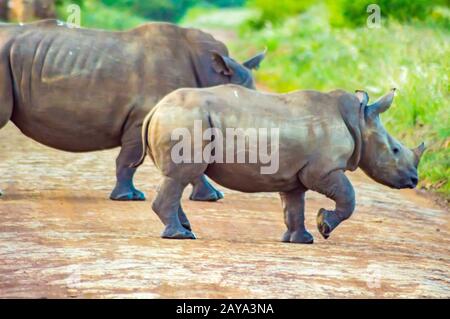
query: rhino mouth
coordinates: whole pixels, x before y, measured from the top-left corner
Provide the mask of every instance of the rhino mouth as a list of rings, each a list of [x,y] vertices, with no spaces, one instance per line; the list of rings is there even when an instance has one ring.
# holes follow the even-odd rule
[[[417,182],[402,180],[404,181],[402,181],[395,183],[387,183],[385,182],[384,184],[389,187],[395,189],[413,189],[417,186]]]
[[[417,174],[414,173],[412,174],[406,178],[406,183],[405,183],[407,188],[413,189],[417,186],[418,182],[418,178]]]
[[[418,181],[417,177],[412,177],[407,179],[402,183],[402,187],[398,187],[401,188],[406,188],[413,189],[417,186],[418,182]]]

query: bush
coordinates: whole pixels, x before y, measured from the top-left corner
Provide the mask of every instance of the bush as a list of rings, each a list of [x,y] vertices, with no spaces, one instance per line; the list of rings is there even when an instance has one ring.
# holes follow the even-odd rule
[[[444,28],[448,30],[450,30],[450,10],[448,7],[438,6],[434,7],[431,13],[428,17],[426,21],[433,25],[439,26]]]
[[[222,7],[239,6],[244,4],[245,0],[56,0],[59,15],[62,19],[68,14],[64,11],[66,6],[71,3],[78,4],[82,9],[82,13],[83,25],[88,26],[112,29],[123,29],[140,23],[145,20],[177,22],[184,16],[188,9],[194,6],[207,7],[213,7],[218,6]],[[122,19],[119,15],[123,15]]]
[[[258,14],[253,10],[245,8],[225,8],[218,10],[216,8],[198,7],[192,7],[179,22],[183,26],[188,26],[204,29],[219,29],[230,30],[256,16]]]
[[[136,15],[139,15],[147,19],[162,21],[175,21],[184,15],[188,7],[192,6],[197,1],[193,0],[153,0],[149,1],[135,0],[101,0],[102,3],[112,8],[126,9],[129,10]]]
[[[380,7],[382,19],[385,18],[402,22],[424,21],[429,17],[432,12],[434,7],[446,4],[446,0],[378,0],[375,2],[372,0],[336,0],[334,1],[340,3],[342,14],[347,24],[354,26],[361,26],[365,25],[368,15],[367,8],[370,4],[375,3]]]
[[[347,27],[353,27],[364,26],[370,13],[367,12],[368,5],[375,3],[379,5],[382,21],[394,20],[400,22],[426,21],[434,24],[438,24],[445,27],[449,26],[450,17],[448,6],[448,0],[379,0],[375,1],[371,0],[318,0],[314,1],[308,0],[280,0],[276,1],[268,0],[248,0],[247,5],[249,7],[258,9],[260,13],[259,17],[250,21],[247,26],[253,29],[261,29],[267,24],[279,24],[288,17],[297,15],[308,9],[313,5],[322,4],[326,4],[332,26]]]
[[[107,6],[118,8],[123,8],[131,11],[134,15],[139,15],[149,20],[167,21],[175,22],[182,18],[189,8],[196,6],[201,6],[206,7],[217,6],[222,7],[239,6],[243,4],[245,0],[168,0],[100,0]]]
[[[95,28],[117,30],[124,30],[132,28],[146,22],[144,18],[134,15],[129,10],[120,9],[109,7],[96,0],[57,0],[56,5],[57,15],[59,19],[66,21],[69,14],[71,14],[66,10],[70,4],[76,4],[80,6],[81,10],[81,26]]]
[[[264,25],[268,23],[277,24],[281,22],[286,17],[298,14],[304,11],[317,1],[309,0],[304,0],[300,1],[296,0],[279,0],[275,1],[271,0],[247,0],[247,6],[254,9],[258,9],[260,11],[260,15],[256,18],[248,21],[250,27],[256,29],[261,29]]]

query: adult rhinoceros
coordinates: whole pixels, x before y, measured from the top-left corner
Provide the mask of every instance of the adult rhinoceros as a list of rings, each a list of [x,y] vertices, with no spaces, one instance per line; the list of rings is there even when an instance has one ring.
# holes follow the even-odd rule
[[[117,183],[110,197],[117,200],[143,200],[145,195],[133,186],[134,168],[129,167],[142,154],[140,134],[142,122],[147,114],[164,95],[180,87],[205,87],[228,83],[233,83],[254,88],[251,70],[257,68],[265,54],[259,54],[241,65],[229,57],[226,46],[208,34],[196,29],[183,28],[167,23],[149,23],[127,32],[117,32],[72,28],[56,20],[45,20],[40,22],[22,25],[4,24],[0,25],[0,129],[10,120],[27,136],[45,145],[66,151],[82,152],[99,150],[122,146],[116,162]],[[222,196],[202,175],[193,183],[194,187],[191,199],[202,200],[217,200]]]
[[[280,192],[284,211],[287,230],[282,239],[286,242],[303,243],[313,243],[313,236],[305,229],[304,220],[305,191],[312,190],[322,193],[336,202],[335,210],[320,209],[317,219],[319,231],[326,238],[343,221],[350,217],[355,207],[355,197],[353,187],[343,172],[359,167],[376,181],[394,188],[414,188],[418,182],[417,167],[424,148],[423,144],[414,150],[406,148],[386,132],[380,121],[379,114],[387,110],[393,101],[394,90],[372,105],[368,105],[368,95],[362,91],[352,94],[340,90],[327,93],[312,91],[299,91],[287,94],[271,94],[248,90],[234,85],[226,85],[205,89],[180,89],[168,95],[149,114],[143,124],[143,146],[163,175],[163,180],[152,207],[166,227],[162,235],[166,238],[194,238],[190,225],[180,205],[180,199],[185,186],[205,174],[218,183],[228,188],[245,192]],[[229,128],[246,130],[258,129],[258,140],[266,140],[268,134],[265,129],[278,129],[278,142],[272,150],[278,153],[278,169],[264,174],[262,168],[267,167],[266,159],[258,158],[256,162],[249,162],[250,155],[255,153],[249,134],[245,134],[241,149],[234,149],[235,137],[228,140]],[[192,155],[182,161],[174,160],[180,149],[180,132],[184,129],[193,138],[182,151]],[[235,163],[233,159],[243,153],[249,155],[246,162]],[[228,151],[232,147],[231,162],[218,154]],[[231,145],[219,145],[225,141],[231,141]],[[267,151],[267,144],[257,144],[261,147]],[[201,161],[194,158],[203,152]],[[135,165],[140,165],[144,159],[144,155]],[[200,123],[200,136],[196,131]]]

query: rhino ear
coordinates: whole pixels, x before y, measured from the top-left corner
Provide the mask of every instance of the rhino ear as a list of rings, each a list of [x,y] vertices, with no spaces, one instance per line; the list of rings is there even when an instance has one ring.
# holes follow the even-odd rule
[[[356,90],[355,93],[355,95],[358,99],[361,105],[361,106],[366,107],[369,100],[369,97],[368,93],[362,90]]]
[[[228,57],[224,56],[219,53],[215,51],[211,51],[212,66],[215,71],[220,74],[227,76],[231,76],[233,75],[233,71],[231,67],[231,61]]]
[[[249,69],[255,69],[257,70],[259,68],[260,64],[265,57],[267,52],[267,48],[264,48],[266,49],[262,52],[251,58],[243,63],[244,66]]]
[[[386,111],[391,105],[393,101],[395,94],[396,89],[394,87],[390,92],[368,107],[368,112],[369,116],[374,117]]]

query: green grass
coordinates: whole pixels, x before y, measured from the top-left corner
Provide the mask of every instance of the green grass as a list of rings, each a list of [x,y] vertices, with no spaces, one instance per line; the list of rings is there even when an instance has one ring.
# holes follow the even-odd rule
[[[365,89],[369,94],[373,101],[394,86],[399,90],[392,108],[382,116],[388,131],[410,147],[414,147],[424,140],[428,148],[422,159],[419,169],[421,180],[421,187],[439,192],[449,199],[450,195],[449,177],[450,173],[450,112],[449,97],[450,51],[450,33],[448,29],[428,26],[424,24],[404,25],[393,22],[385,24],[379,29],[357,28],[355,29],[330,27],[330,17],[325,6],[316,6],[301,15],[285,19],[283,23],[276,26],[269,25],[258,31],[241,28],[241,33],[236,42],[231,44],[232,51],[239,59],[268,46],[268,56],[257,73],[257,80],[274,91],[283,92],[299,89],[331,90],[337,88],[341,88],[351,92],[357,89]],[[219,18],[220,12],[215,12],[215,27],[219,27],[217,21],[225,21],[225,28],[230,29],[226,19]],[[189,25],[197,24],[193,18]]]
[[[225,30],[230,29],[234,29],[241,24],[258,15],[257,11],[251,9],[241,8],[227,8],[221,9],[201,7],[194,7],[188,11],[184,17],[180,20],[180,24],[187,27],[194,27],[202,29],[215,29],[219,28]]]
[[[124,30],[131,29],[148,21],[140,16],[135,15],[129,11],[124,9],[111,7],[105,5],[98,1],[91,0],[89,1],[84,1],[81,10],[81,26],[88,28],[95,28],[109,30]],[[68,0],[61,0],[56,8],[58,19],[66,21],[71,12],[68,11],[68,6],[74,1]]]

